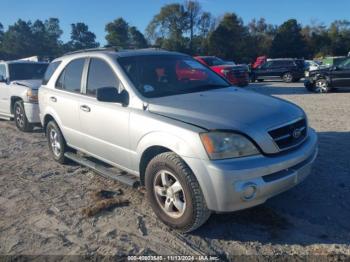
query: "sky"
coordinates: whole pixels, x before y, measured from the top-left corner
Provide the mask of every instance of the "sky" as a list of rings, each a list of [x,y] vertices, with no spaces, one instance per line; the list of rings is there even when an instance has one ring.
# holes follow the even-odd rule
[[[107,23],[119,17],[123,17],[130,25],[135,25],[142,33],[154,15],[158,13],[161,7],[166,4],[175,2],[182,3],[184,2],[181,0],[100,0],[96,1],[84,0],[1,0],[1,9],[0,22],[6,28],[20,18],[24,20],[29,20],[33,21],[37,19],[44,20],[50,17],[55,17],[60,19],[60,24],[63,31],[62,40],[65,41],[69,40],[70,34],[70,24],[78,22],[83,22],[87,24],[90,30],[96,34],[97,39],[102,45],[106,44],[104,27]],[[322,22],[327,25],[337,19],[350,19],[350,0],[236,0],[199,0],[204,11],[208,11],[216,16],[220,16],[228,12],[236,12],[246,24],[254,18],[264,17],[268,23],[276,24],[280,24],[290,18],[295,18],[303,25],[308,24],[312,21]]]

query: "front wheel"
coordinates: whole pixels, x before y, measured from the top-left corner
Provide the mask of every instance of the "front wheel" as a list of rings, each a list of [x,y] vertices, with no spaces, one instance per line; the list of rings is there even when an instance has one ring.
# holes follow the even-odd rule
[[[55,122],[51,121],[47,124],[46,133],[50,150],[55,160],[60,163],[63,164],[67,163],[68,160],[64,155],[67,150],[67,146],[64,138],[59,128]]]
[[[327,79],[320,79],[316,80],[314,89],[313,91],[317,93],[327,93],[331,91],[331,87],[329,86],[327,81],[325,80]]]
[[[33,126],[28,120],[25,113],[24,106],[22,101],[17,101],[14,106],[14,120],[16,125],[19,130],[25,132],[29,132],[33,130]]]
[[[166,152],[159,155],[152,159],[147,167],[146,172],[145,183],[147,192],[147,196],[153,210],[160,220],[172,228],[185,232],[189,232],[196,229],[206,222],[209,217],[211,212],[207,208],[205,200],[198,182],[192,172],[182,159],[174,153],[170,152]]]

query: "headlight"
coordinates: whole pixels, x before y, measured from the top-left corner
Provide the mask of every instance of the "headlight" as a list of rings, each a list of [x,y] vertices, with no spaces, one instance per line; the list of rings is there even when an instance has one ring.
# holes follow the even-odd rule
[[[203,144],[211,160],[221,159],[234,158],[255,155],[259,154],[259,151],[251,141],[245,137],[239,134],[234,133],[220,132],[216,132],[201,133],[200,136]]]
[[[305,71],[305,77],[309,77],[310,74],[309,71]]]
[[[27,92],[27,97],[29,102],[35,103],[38,102],[38,94],[37,90],[35,90],[29,89]]]

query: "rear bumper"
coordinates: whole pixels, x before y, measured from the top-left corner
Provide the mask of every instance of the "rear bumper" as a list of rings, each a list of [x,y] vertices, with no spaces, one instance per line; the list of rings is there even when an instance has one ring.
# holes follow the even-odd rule
[[[195,174],[200,184],[209,209],[218,212],[228,212],[248,208],[263,203],[268,199],[276,195],[293,187],[304,180],[310,174],[312,165],[317,155],[317,134],[311,129],[307,140],[296,150],[276,156],[265,156],[261,155],[237,159],[214,161],[208,161],[196,159],[185,159]]]
[[[24,106],[24,108],[28,122],[36,124],[36,123],[40,123],[40,119],[39,115],[40,111],[39,108],[39,104],[31,103],[26,103],[25,101]]]

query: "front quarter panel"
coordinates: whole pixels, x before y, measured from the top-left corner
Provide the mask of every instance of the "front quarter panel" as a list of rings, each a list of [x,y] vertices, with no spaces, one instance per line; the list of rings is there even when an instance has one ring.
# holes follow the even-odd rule
[[[135,156],[133,160],[135,170],[138,170],[140,160],[144,151],[153,146],[161,146],[167,148],[180,156],[195,158],[201,158],[208,159],[207,155],[199,137],[199,133],[204,131],[204,129],[159,115],[151,113],[148,111],[135,110],[131,113],[130,120],[130,148],[135,152]]]

